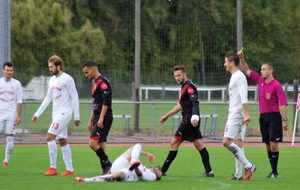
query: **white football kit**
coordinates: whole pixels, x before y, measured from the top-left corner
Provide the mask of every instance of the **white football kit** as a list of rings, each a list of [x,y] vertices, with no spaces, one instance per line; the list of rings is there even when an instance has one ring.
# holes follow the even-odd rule
[[[10,81],[5,81],[3,76],[1,79],[0,77],[0,133],[5,127],[5,133],[8,134],[15,134],[15,130],[16,130],[15,126],[15,122],[17,115],[17,104],[22,104],[22,100],[23,94],[22,87],[21,83],[17,80],[13,78],[12,77]]]
[[[78,95],[73,78],[69,75],[63,72],[60,76],[56,77],[55,75],[50,78],[49,83],[47,94],[38,110],[34,115],[38,117],[43,113],[52,100],[53,101],[52,122],[47,132],[57,136],[57,139],[63,138],[67,138],[67,126],[72,117],[73,110],[74,112],[74,120],[80,120],[79,111],[79,102]]]
[[[228,119],[225,128],[224,133],[224,137],[227,137],[233,139],[242,139],[243,141],[245,134],[246,130],[246,126],[244,123],[244,119],[243,104],[248,103],[248,87],[246,78],[244,74],[239,70],[232,74],[232,75],[230,79],[229,86],[229,110]]]
[[[129,171],[128,169],[130,165],[130,162],[122,155],[121,154],[113,163],[111,169],[111,173],[122,171],[125,173],[125,177],[124,181],[140,181],[138,180],[147,181],[155,181],[156,179],[156,175],[150,170],[152,169],[147,168],[141,164],[138,167],[142,173],[142,176],[138,177],[134,170],[133,171]]]

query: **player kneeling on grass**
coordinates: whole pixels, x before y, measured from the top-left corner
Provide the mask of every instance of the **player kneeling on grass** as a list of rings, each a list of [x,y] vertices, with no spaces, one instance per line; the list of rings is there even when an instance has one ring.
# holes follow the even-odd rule
[[[142,164],[139,160],[139,156],[142,155],[146,157],[152,164],[155,160],[155,156],[148,152],[142,151],[142,147],[141,144],[136,144],[127,150],[113,162],[111,169],[111,174],[109,174],[87,178],[76,177],[74,182],[97,182],[120,181],[153,181],[160,180],[162,175],[161,171],[159,167],[148,168],[142,165]]]

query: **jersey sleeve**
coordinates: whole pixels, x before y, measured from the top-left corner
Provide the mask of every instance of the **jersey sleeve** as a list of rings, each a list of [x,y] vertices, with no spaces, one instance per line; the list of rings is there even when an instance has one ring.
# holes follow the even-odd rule
[[[198,95],[197,88],[195,86],[189,85],[188,89],[187,87],[187,92],[190,100],[192,103],[192,114],[194,115],[198,115],[199,117],[199,106]]]
[[[259,84],[262,79],[262,78],[257,72],[253,71],[251,71],[249,77],[250,79],[258,84]]]
[[[18,104],[22,104],[23,100],[23,91],[21,83],[18,81],[17,90],[17,102]]]
[[[288,102],[285,94],[284,93],[282,86],[278,83],[278,85],[276,85],[276,94],[278,98],[279,102],[281,106],[287,106],[288,104]]]
[[[248,86],[246,78],[244,75],[240,75],[240,76],[236,82],[237,88],[238,88],[238,92],[240,96],[241,100],[241,103],[244,104],[248,103]]]
[[[109,82],[105,80],[104,79],[100,85],[100,87],[103,92],[102,96],[103,100],[103,105],[105,105],[109,106],[111,103],[111,96],[112,98],[111,94],[112,94]]]
[[[72,77],[70,77],[68,82],[67,83],[67,87],[69,94],[70,95],[73,108],[74,112],[74,120],[80,120],[79,102],[78,93],[76,88],[75,83]]]
[[[42,103],[35,114],[33,114],[37,117],[41,117],[39,116],[43,113],[50,103],[52,99],[52,92],[50,88],[50,84],[46,95],[46,96],[43,101]]]
[[[143,181],[155,181],[156,180],[156,176],[153,172],[149,171],[145,172],[143,172],[141,177],[139,178]]]

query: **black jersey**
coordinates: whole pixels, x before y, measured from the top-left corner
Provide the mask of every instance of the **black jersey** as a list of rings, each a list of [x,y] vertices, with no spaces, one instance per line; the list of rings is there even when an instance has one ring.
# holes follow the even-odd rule
[[[107,116],[111,116],[112,114],[112,107],[111,109],[112,101],[112,92],[111,87],[109,81],[106,77],[102,76],[99,76],[95,81],[92,87],[92,98],[93,98],[92,102],[92,106],[93,112],[95,116],[100,115],[102,108],[103,105],[109,106],[108,107],[106,114]]]
[[[179,101],[180,106],[181,104],[182,121],[191,123],[190,122],[192,115],[198,115],[199,117],[199,109],[198,92],[196,86],[189,80],[188,80],[182,85],[181,90],[181,95]]]

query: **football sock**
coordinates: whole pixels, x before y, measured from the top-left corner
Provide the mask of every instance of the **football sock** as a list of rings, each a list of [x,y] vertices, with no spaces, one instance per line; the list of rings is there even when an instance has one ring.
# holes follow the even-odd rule
[[[279,152],[271,152],[272,162],[272,172],[276,174],[278,174],[277,168],[279,156]]]
[[[229,146],[228,148],[236,157],[243,165],[246,168],[251,168],[252,166],[252,164],[247,160],[240,147],[239,147],[234,143],[232,142]]]
[[[51,168],[55,168],[56,170],[57,164],[57,145],[55,140],[54,140],[47,142],[49,151],[50,165]]]
[[[104,168],[109,167],[111,166],[111,162],[109,161],[108,157],[105,153],[103,149],[100,147],[99,149],[95,151],[100,160],[101,165],[102,169],[106,169]]]
[[[61,149],[63,157],[64,162],[66,166],[66,168],[67,170],[72,172],[73,170],[74,172],[72,161],[72,157],[71,150],[69,144],[66,145],[61,147]]]
[[[236,169],[235,173],[235,177],[239,177],[238,178],[242,177],[243,173],[243,165],[236,157],[235,160],[235,169]],[[241,148],[242,151],[245,156],[244,149],[245,148]]]
[[[203,149],[198,152],[200,153],[202,160],[202,162],[204,166],[205,170],[207,173],[211,171],[212,170],[210,164],[209,158],[209,154],[206,148],[204,147]]]
[[[131,162],[133,162],[140,159],[139,158],[139,157],[142,150],[142,148],[141,144],[135,144],[132,149],[131,154]]]
[[[174,159],[176,158],[178,152],[177,150],[175,151],[169,151],[169,153],[166,160],[165,161],[161,169],[163,173],[167,172],[168,169]]]
[[[272,170],[272,174],[274,172],[273,169],[272,159],[272,155],[271,151],[266,152],[268,153],[268,157]]]
[[[5,158],[4,162],[9,162],[10,157],[14,146],[14,137],[10,136],[7,136],[6,139],[6,144],[7,142],[6,147],[6,151]]]

